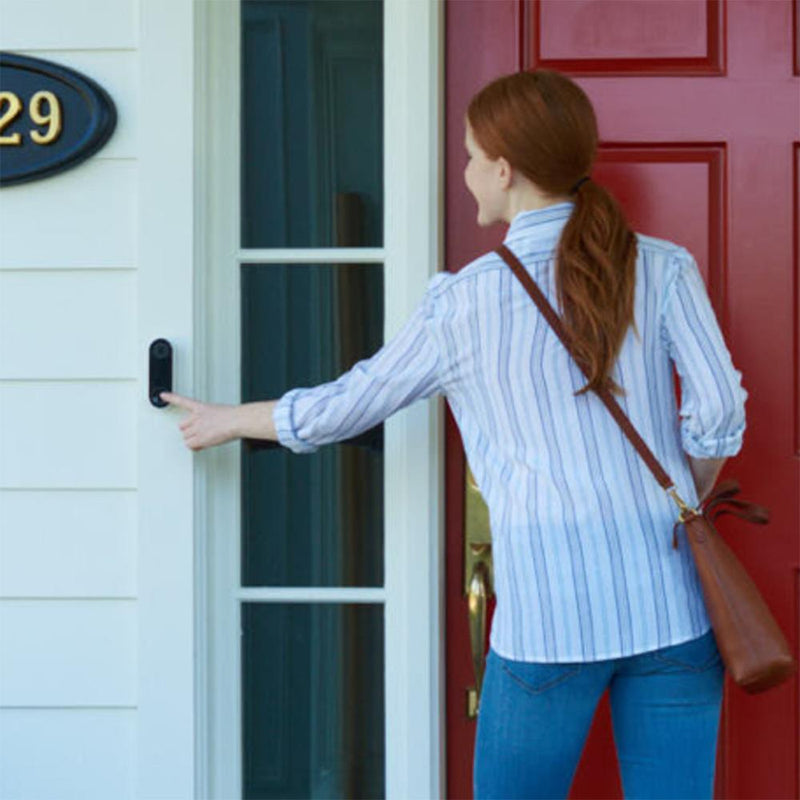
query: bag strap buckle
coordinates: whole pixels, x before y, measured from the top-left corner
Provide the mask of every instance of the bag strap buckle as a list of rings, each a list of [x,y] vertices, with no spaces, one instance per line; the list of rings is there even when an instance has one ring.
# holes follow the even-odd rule
[[[680,510],[679,522],[684,522],[694,516],[698,516],[699,512],[695,509],[689,506],[679,495],[674,485],[665,490],[669,494],[670,494],[678,506]]]

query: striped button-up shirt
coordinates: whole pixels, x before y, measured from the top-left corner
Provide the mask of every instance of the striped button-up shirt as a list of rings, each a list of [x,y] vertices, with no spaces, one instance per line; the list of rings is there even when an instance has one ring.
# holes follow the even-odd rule
[[[711,627],[684,529],[680,527],[677,551],[671,545],[677,509],[595,393],[573,396],[587,380],[505,261],[491,251],[454,272],[437,273],[429,282],[423,298],[403,327],[379,350],[330,383],[288,390],[277,402],[273,415],[280,444],[298,453],[312,452],[323,444],[353,437],[418,399],[444,394],[460,429],[467,459],[490,513],[496,606],[489,639],[493,649],[505,658],[543,662],[588,661],[633,655],[695,638]],[[693,506],[699,501],[685,453],[702,458],[733,456],[742,448],[747,394],[734,367],[694,256],[679,244],[637,233],[635,317],[640,338],[629,328],[612,374],[628,394],[617,401],[672,479],[680,495]],[[556,310],[555,254],[558,238],[575,205],[570,201],[516,214],[503,241],[517,256]],[[680,377],[681,403],[677,408],[673,363]]]

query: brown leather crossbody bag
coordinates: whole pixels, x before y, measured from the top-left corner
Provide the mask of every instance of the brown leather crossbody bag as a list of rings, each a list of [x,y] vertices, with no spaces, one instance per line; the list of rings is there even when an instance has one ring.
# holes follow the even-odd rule
[[[694,558],[714,636],[726,669],[738,685],[751,695],[780,685],[797,671],[797,663],[780,628],[751,578],[712,523],[718,516],[729,513],[753,523],[766,524],[769,520],[768,508],[731,497],[740,491],[738,480],[730,478],[720,482],[696,509],[689,507],[679,496],[673,482],[638,433],[609,390],[604,388],[597,393],[662,487],[675,501],[681,513],[673,528],[673,548],[678,548],[677,527],[683,526]],[[506,261],[584,374],[589,375],[571,349],[566,330],[552,306],[515,255],[505,244],[494,250]]]

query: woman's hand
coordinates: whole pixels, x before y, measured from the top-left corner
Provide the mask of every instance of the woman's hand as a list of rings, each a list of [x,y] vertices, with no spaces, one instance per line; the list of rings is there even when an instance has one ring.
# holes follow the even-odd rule
[[[236,405],[218,404],[208,404],[173,393],[164,391],[158,394],[161,398],[171,404],[187,410],[190,414],[183,419],[179,426],[186,444],[192,450],[198,450],[225,443],[237,437],[236,426]]]

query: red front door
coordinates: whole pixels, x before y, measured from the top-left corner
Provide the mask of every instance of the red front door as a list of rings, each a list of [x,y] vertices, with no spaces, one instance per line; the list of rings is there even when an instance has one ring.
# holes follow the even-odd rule
[[[593,178],[607,185],[621,202],[635,231],[682,243],[696,256],[734,361],[749,393],[743,450],[727,463],[720,478],[736,477],[742,485],[742,497],[770,508],[771,524],[753,527],[729,516],[720,521],[727,540],[752,575],[795,650],[798,627],[798,522],[800,518],[800,369],[798,365],[800,179],[800,1],[791,0],[448,0],[446,7],[447,162],[446,264],[454,271],[501,243],[507,226],[477,227],[475,202],[464,185],[463,117],[471,95],[487,82],[504,73],[546,67],[567,73],[583,87],[596,107],[601,143]],[[761,695],[748,696],[727,677],[723,708],[716,785],[716,797],[789,798],[798,797],[798,679]],[[447,724],[447,797],[470,798],[476,720],[468,718],[466,694],[474,684],[464,583],[464,513],[465,460],[458,428],[448,408],[447,419]],[[592,799],[621,796],[607,693],[601,701],[570,796]]]

